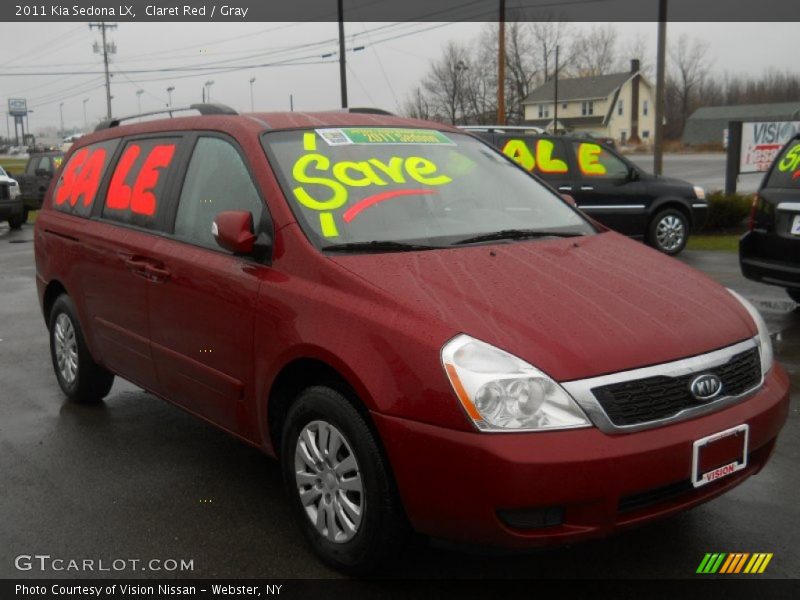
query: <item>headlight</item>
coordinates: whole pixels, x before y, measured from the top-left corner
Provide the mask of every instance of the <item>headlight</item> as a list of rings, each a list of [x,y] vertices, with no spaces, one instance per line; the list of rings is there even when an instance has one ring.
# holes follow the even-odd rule
[[[758,329],[758,336],[757,336],[761,361],[762,374],[766,376],[773,364],[774,359],[771,338],[766,324],[759,312],[751,303],[735,291],[727,289],[744,307],[753,319]]]
[[[591,426],[591,424],[571,396],[550,377],[518,358],[493,346],[461,333],[443,346],[441,354],[443,366],[457,396],[477,428],[482,431],[537,431]]]
[[[704,200],[706,199],[706,194],[704,188],[703,188],[699,186],[693,186],[694,192],[696,196],[697,199]]]

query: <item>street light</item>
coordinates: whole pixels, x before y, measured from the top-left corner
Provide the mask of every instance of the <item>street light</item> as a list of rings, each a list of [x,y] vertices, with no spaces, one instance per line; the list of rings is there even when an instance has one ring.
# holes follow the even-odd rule
[[[254,112],[254,104],[253,89],[253,85],[256,80],[256,78],[255,77],[251,77],[249,81],[250,85],[250,90],[251,108],[251,112]]]
[[[211,101],[210,89],[212,85],[213,87],[214,81],[210,80],[205,82],[206,94],[206,101],[209,102]]]
[[[175,89],[175,87],[173,86],[169,86],[166,90],[168,94],[168,107],[172,107],[172,93]]]
[[[144,90],[140,89],[136,91],[137,100],[138,114],[141,114],[142,110],[141,109],[141,96],[144,92]]]
[[[83,107],[84,127],[84,132],[86,132],[88,128],[86,112],[86,106],[89,99],[90,98],[86,98],[82,100]]]
[[[60,137],[63,138],[64,136],[64,132],[63,111],[63,107],[64,103],[62,101],[60,104],[59,102],[60,118]]]

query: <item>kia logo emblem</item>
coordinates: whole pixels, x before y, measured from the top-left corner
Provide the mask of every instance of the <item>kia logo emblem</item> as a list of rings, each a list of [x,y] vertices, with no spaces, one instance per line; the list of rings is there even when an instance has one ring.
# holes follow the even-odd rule
[[[706,402],[718,396],[722,391],[722,383],[719,377],[713,374],[705,374],[697,377],[691,382],[690,390],[695,399],[701,402]]]

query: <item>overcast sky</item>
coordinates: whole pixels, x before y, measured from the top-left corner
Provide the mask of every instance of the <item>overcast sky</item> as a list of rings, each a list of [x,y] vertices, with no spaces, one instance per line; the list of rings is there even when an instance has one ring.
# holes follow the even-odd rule
[[[116,116],[138,112],[136,89],[145,90],[139,97],[142,112],[162,107],[167,103],[167,86],[174,86],[173,105],[179,106],[201,101],[203,83],[212,79],[211,98],[245,112],[250,110],[250,78],[254,77],[254,104],[256,111],[289,110],[289,95],[293,93],[295,110],[314,110],[338,107],[340,98],[337,60],[336,53],[337,23],[197,23],[121,23],[108,37],[117,45],[111,70],[167,69],[173,67],[216,63],[213,68],[278,62],[313,63],[249,68],[232,72],[169,72],[116,74],[112,79],[113,111]],[[72,71],[102,72],[102,56],[93,53],[92,44],[101,38],[98,32],[80,23],[0,23],[0,101],[4,112],[9,96],[28,99],[31,127],[59,126],[59,105],[62,101],[65,127],[83,127],[83,102],[85,98],[89,124],[105,116],[105,94],[100,74],[63,74]],[[476,39],[484,23],[347,23],[347,48],[365,47],[361,50],[347,52],[350,106],[377,106],[396,111],[448,40],[468,41]],[[668,41],[684,32],[707,41],[714,72],[756,75],[769,68],[796,69],[796,23],[669,23]],[[617,23],[621,50],[627,39],[641,33],[648,36],[651,56],[655,54],[656,23]],[[10,76],[16,72],[45,72],[58,75]],[[578,32],[592,24],[573,24]]]

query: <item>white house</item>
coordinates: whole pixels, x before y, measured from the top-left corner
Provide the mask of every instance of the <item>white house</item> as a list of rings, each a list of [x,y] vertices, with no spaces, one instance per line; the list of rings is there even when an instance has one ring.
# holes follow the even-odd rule
[[[523,102],[525,123],[552,131],[555,127],[554,120],[557,112],[557,129],[603,137],[609,137],[622,144],[651,143],[654,137],[655,117],[653,87],[640,72],[640,62],[632,59],[630,72],[558,80],[557,97],[554,79],[549,81],[532,91]]]

